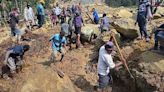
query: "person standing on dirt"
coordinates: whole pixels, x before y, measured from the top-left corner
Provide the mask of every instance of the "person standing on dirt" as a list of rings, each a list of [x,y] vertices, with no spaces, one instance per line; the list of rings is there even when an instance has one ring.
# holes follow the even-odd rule
[[[72,35],[72,31],[71,31],[68,23],[66,23],[66,21],[62,24],[61,25],[61,31],[64,31],[65,32],[65,36],[68,43],[67,42],[67,46],[68,44],[71,50],[71,41]]]
[[[150,42],[148,41],[150,40],[147,32],[147,27],[146,29],[147,25],[147,19],[148,21],[147,15],[148,11],[148,7],[150,7],[150,5],[149,1],[145,0],[140,0],[138,11],[137,18],[135,25],[138,23],[138,25],[140,30],[141,38],[139,39],[143,39],[144,36],[146,40],[146,42]]]
[[[93,13],[94,23],[97,24],[99,23],[99,17],[98,13],[94,7],[92,10]]]
[[[115,64],[113,61],[111,54],[114,49],[114,45],[113,42],[110,41],[105,44],[106,45],[101,46],[100,50],[99,51],[98,66],[98,71],[99,81],[98,79],[99,83],[98,92],[110,92],[107,88],[109,84],[112,84],[112,78],[110,73],[110,69],[116,68],[116,69],[123,64],[122,63],[122,62]]]
[[[82,24],[84,27],[83,19],[79,12],[77,11],[76,10],[76,15],[75,15],[73,23],[74,23],[75,30],[76,38],[76,48],[80,48],[81,47],[81,43],[80,39]]]
[[[43,26],[44,22],[45,15],[44,8],[43,6],[45,2],[41,0],[41,1],[38,2],[37,9],[37,14],[38,24],[38,28],[41,28]]]
[[[67,12],[65,7],[64,6],[60,15],[60,21],[61,19],[60,23],[62,24],[65,23],[67,15]]]
[[[35,23],[34,18],[35,20],[35,16],[32,8],[30,5],[30,4],[27,3],[27,5],[24,10],[24,18],[28,29],[29,27],[30,31],[32,27]]]
[[[55,13],[55,14],[57,17],[57,23],[59,21],[60,17],[60,15],[62,11],[60,8],[58,3],[56,3],[56,7],[53,9]]]
[[[155,40],[154,50],[158,50],[160,47],[160,50],[164,50],[164,24],[161,25],[157,28],[154,30],[155,36],[154,34],[155,38],[154,36]],[[159,47],[159,43],[160,41],[160,45]]]
[[[4,65],[6,65],[10,68],[10,72],[12,75],[16,73],[16,70],[19,70],[17,72],[22,69],[23,61],[23,57],[25,52],[29,50],[30,46],[28,45],[18,45],[13,47],[12,47],[7,50],[6,56],[4,61]]]
[[[76,6],[73,4],[71,8],[73,14],[75,14],[76,10]]]
[[[110,23],[109,19],[106,15],[106,12],[105,14],[104,12],[103,17],[101,21],[100,27],[101,33],[106,32],[104,31],[109,31]]]
[[[18,19],[19,15],[17,8],[15,8],[10,12],[9,17],[9,23],[11,30],[11,36],[15,36],[16,34],[17,29],[19,21],[19,17]]]
[[[55,35],[51,37],[49,41],[52,42],[52,48],[53,52],[52,52],[50,61],[54,61],[56,59],[57,55],[58,51],[59,52],[61,53],[61,57],[60,61],[62,61],[63,60],[66,48],[67,41],[66,40],[65,33],[62,29],[60,33],[61,34],[55,34]]]

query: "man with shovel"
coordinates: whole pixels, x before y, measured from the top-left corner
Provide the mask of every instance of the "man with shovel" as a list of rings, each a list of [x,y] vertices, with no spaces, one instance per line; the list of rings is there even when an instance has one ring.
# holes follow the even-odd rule
[[[113,42],[110,41],[108,42],[100,48],[99,52],[98,67],[98,71],[99,81],[98,79],[99,84],[98,88],[98,92],[110,92],[108,88],[107,90],[107,86],[112,83],[112,78],[110,73],[110,69],[116,68],[116,69],[124,63],[120,62],[116,64],[114,63],[112,58],[111,54],[114,49],[114,45]]]

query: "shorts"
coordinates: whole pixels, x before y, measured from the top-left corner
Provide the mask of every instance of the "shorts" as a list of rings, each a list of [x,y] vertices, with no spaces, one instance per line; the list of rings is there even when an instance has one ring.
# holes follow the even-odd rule
[[[110,74],[106,75],[102,75],[98,74],[99,78],[98,83],[99,81],[99,88],[102,89],[106,88],[107,86],[112,84],[112,78]]]
[[[7,65],[10,69],[11,73],[15,72],[15,70],[19,67],[23,65],[23,61],[21,60],[19,60],[15,58],[9,57],[7,63]]]
[[[80,35],[81,33],[81,27],[75,27],[75,33],[76,35]]]
[[[61,53],[62,57],[65,53],[65,49],[64,48],[60,48],[62,49],[60,50],[53,49],[53,51],[51,55],[51,60],[54,61],[56,59],[58,52]]]

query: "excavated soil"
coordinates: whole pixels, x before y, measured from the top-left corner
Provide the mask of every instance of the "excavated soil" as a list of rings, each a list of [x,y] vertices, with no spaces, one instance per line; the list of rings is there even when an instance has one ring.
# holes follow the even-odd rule
[[[26,37],[30,37],[31,41],[24,41],[20,44],[28,44],[32,47],[31,48],[25,55],[24,61],[26,62],[23,68],[23,72],[18,73],[13,79],[8,80],[0,79],[0,88],[1,92],[18,92],[18,90],[27,78],[28,79],[33,77],[31,76],[29,76],[33,73],[37,72],[37,68],[42,67],[40,66],[51,67],[50,70],[56,67],[57,67],[63,71],[69,77],[73,83],[76,90],[76,92],[94,92],[94,89],[98,82],[97,81],[98,77],[97,76],[96,64],[94,61],[93,63],[91,62],[98,50],[95,51],[95,49],[94,45],[85,44],[83,48],[79,50],[75,49],[72,50],[67,52],[62,63],[58,61],[60,57],[61,56],[58,57],[56,62],[55,64],[51,63],[48,61],[51,53],[51,44],[49,43],[49,39],[52,35],[53,34],[57,32],[57,31],[52,30],[48,30],[47,29],[46,34],[42,32],[39,32],[39,30],[35,30],[38,31],[36,35],[36,32],[34,31],[33,33],[29,33]],[[2,63],[4,59],[6,50],[8,48],[15,45],[16,43],[11,40],[13,38],[9,38],[1,43],[0,46],[0,55],[1,61],[0,65],[2,68]],[[116,83],[114,86],[114,91],[112,92],[126,92],[126,89],[122,84],[115,82]],[[40,30],[44,30],[45,32],[45,28]]]

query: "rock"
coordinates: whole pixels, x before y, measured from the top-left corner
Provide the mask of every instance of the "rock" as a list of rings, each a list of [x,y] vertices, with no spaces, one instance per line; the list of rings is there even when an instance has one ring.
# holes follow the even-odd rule
[[[91,36],[94,36],[92,35],[98,36],[100,33],[99,29],[99,25],[90,24],[86,24],[83,28],[82,26],[81,37],[83,40],[90,41],[91,40]]]
[[[115,13],[114,16],[117,18],[131,18],[133,15],[131,12],[125,9],[121,9],[120,11]]]
[[[133,39],[139,36],[139,34],[137,30],[137,27],[133,24],[135,24],[135,21],[129,18],[125,19],[127,18],[120,18],[122,19],[117,19],[113,21],[115,22],[112,22],[112,26],[122,35],[127,38],[132,39]]]
[[[119,33],[114,29],[109,30],[113,32],[114,32],[115,36],[116,39],[119,44],[121,43],[121,37]],[[110,40],[111,36],[110,37],[110,32],[106,33],[102,38],[103,42],[106,42]]]
[[[162,17],[160,14],[154,14],[153,17],[153,19],[158,19]]]
[[[31,73],[33,74],[29,75],[29,78],[26,80],[25,81],[17,92],[75,92],[75,90],[72,83],[68,77],[68,76],[65,75],[64,78],[60,78],[56,72],[50,69],[45,69],[44,67],[40,68],[42,67],[38,68],[36,68],[35,73]]]

